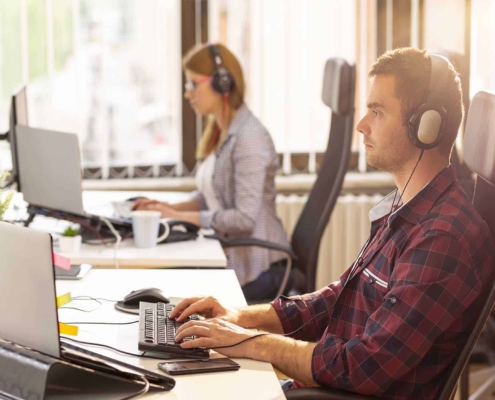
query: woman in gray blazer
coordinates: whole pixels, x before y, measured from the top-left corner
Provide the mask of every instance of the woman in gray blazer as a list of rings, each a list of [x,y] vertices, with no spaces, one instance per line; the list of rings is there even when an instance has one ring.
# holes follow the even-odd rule
[[[186,77],[185,96],[197,114],[210,117],[198,147],[197,156],[202,162],[198,169],[196,176],[198,191],[194,192],[190,201],[174,204],[163,203],[152,200],[139,200],[133,208],[160,210],[163,217],[185,220],[206,228],[213,228],[216,232],[229,238],[255,238],[285,245],[289,245],[287,236],[277,215],[275,206],[276,192],[274,180],[278,165],[278,159],[272,139],[266,129],[248,108],[244,102],[245,82],[240,64],[234,55],[223,45],[206,44],[192,49],[182,60]],[[257,247],[224,248],[228,259],[228,267],[234,269],[247,299],[252,301],[274,297],[281,283],[285,269],[285,253]]]

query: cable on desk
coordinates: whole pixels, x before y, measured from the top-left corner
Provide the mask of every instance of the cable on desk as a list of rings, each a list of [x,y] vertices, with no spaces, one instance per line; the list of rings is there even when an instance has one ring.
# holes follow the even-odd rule
[[[140,375],[139,374],[139,379],[141,379],[145,385],[143,389],[136,393],[127,397],[123,398],[123,400],[128,400],[137,398],[142,396],[148,392],[150,387],[149,381],[144,376]]]
[[[110,302],[117,302],[121,300],[113,300],[102,298],[95,298],[88,295],[79,295],[81,296],[72,297],[72,300],[93,300],[98,302],[98,300],[100,300]]]
[[[103,241],[104,240],[99,231],[89,224],[84,221],[84,219],[80,218],[75,218],[61,212],[55,211],[49,211],[48,215],[58,219],[59,218],[61,218],[74,223],[78,223],[80,225],[95,233],[99,240]]]
[[[114,247],[114,264],[116,269],[119,269],[119,266],[117,256],[117,250],[119,246],[122,239],[122,238],[118,232],[107,218],[103,217],[100,216],[99,219],[105,223],[116,238],[116,241]]]
[[[75,310],[88,313],[93,312],[100,308],[101,304],[100,302],[100,306],[99,306],[95,308],[90,310],[86,310],[75,307],[71,307],[65,306],[59,307],[59,309],[68,309]]]

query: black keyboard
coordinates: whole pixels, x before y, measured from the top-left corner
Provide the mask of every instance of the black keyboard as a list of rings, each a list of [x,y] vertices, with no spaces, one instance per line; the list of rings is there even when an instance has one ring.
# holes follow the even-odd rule
[[[150,383],[152,387],[164,390],[171,390],[175,385],[175,380],[167,376],[129,364],[123,362],[91,351],[86,349],[61,340],[61,354],[63,359],[79,365],[89,367],[101,371],[134,379],[137,379],[132,373],[123,371],[116,369],[107,363],[123,367],[127,370],[135,371],[139,374],[144,375]],[[74,352],[82,353],[91,357],[91,359],[78,355]],[[99,359],[95,361],[93,358]]]
[[[173,305],[162,303],[152,303],[140,302],[139,323],[139,341],[138,346],[139,350],[163,353],[167,353],[167,355],[177,355],[177,358],[209,359],[209,351],[200,348],[188,349],[184,349],[180,347],[180,342],[175,342],[175,335],[177,330],[182,324],[191,320],[196,320],[200,318],[197,314],[192,314],[185,322],[179,322],[168,318],[170,312],[174,309]],[[185,337],[184,341],[191,340],[196,337]]]

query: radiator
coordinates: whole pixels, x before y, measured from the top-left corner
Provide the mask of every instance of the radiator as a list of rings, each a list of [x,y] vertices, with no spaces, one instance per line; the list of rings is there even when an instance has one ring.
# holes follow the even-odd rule
[[[330,220],[321,239],[316,278],[316,288],[321,288],[338,279],[343,272],[351,265],[369,235],[370,224],[368,216],[369,210],[384,197],[380,194],[372,195],[350,195],[339,196]],[[292,233],[308,196],[289,195],[291,196],[277,195],[277,213],[289,235]]]

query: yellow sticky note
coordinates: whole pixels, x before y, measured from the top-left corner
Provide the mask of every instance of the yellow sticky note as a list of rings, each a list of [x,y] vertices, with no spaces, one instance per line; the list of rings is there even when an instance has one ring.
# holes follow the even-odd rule
[[[75,336],[77,336],[78,332],[78,327],[76,326],[68,325],[63,323],[59,323],[59,328],[60,334],[70,335]]]
[[[69,292],[57,297],[57,308],[59,308],[64,305],[72,301],[72,298],[70,292]]]

